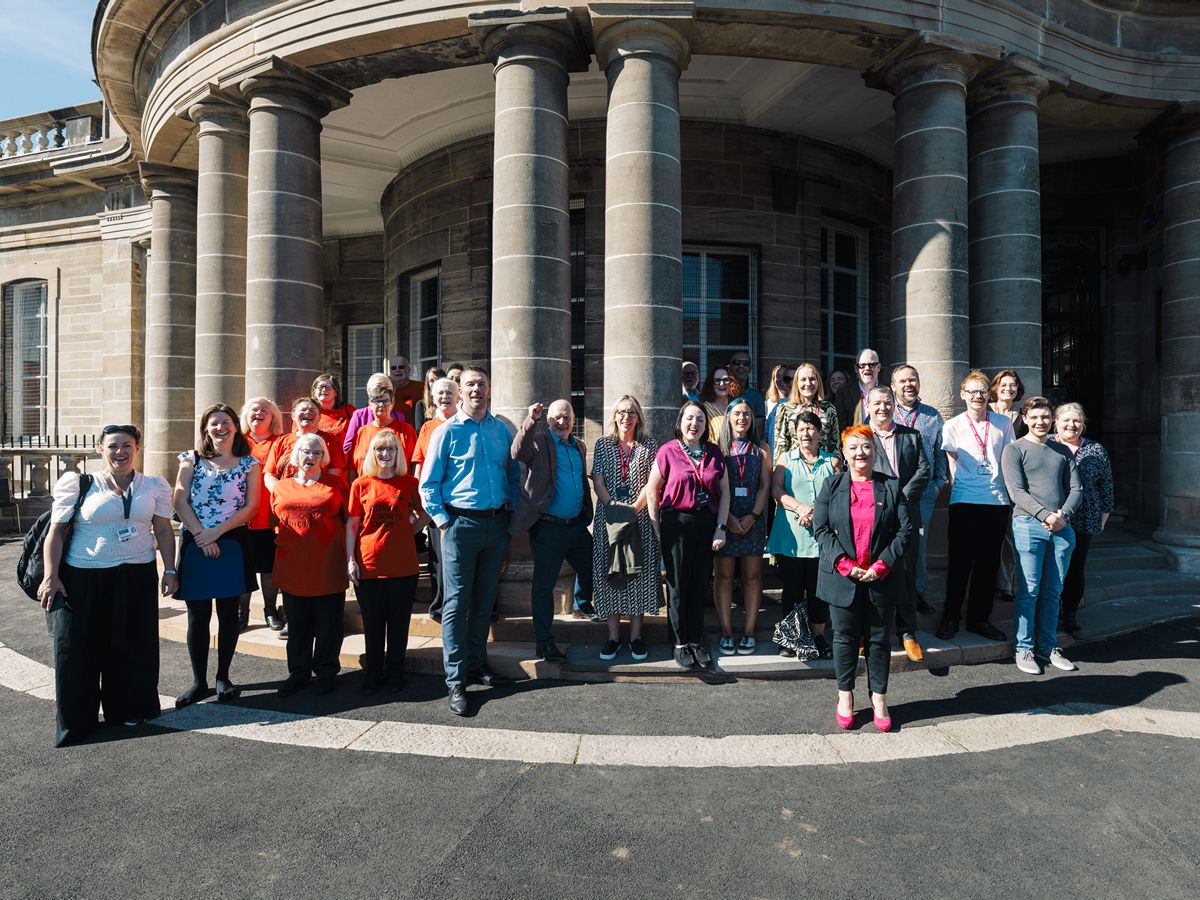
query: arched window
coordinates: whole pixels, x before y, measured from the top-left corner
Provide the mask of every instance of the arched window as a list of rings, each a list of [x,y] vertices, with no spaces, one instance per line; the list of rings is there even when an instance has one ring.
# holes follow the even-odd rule
[[[3,437],[8,439],[45,434],[46,428],[47,385],[47,281],[30,279],[6,284],[3,289],[3,363],[0,388],[0,394],[3,398]]]

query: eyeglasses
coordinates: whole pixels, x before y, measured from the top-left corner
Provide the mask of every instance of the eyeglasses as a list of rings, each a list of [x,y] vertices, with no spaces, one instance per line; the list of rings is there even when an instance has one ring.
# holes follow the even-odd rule
[[[989,389],[967,389],[963,392],[970,396],[985,396],[989,394]]]
[[[728,384],[732,383],[732,379],[727,377],[725,378],[717,378],[713,379],[714,384]]]
[[[125,434],[133,438],[135,441],[140,443],[140,430],[134,425],[129,424],[125,425],[107,425],[102,428],[101,435],[104,436],[115,434]]]
[[[750,362],[747,358],[747,360],[731,360],[730,365],[735,367],[744,368],[750,366]]]
[[[857,366],[858,369],[871,369],[878,368],[882,365],[878,361],[873,363],[858,363]]]
[[[616,410],[614,414],[617,417],[625,417],[632,416],[636,417],[638,413],[634,410],[630,409],[628,410]]]
[[[318,385],[314,389],[314,393],[333,392],[335,391],[333,386],[327,383],[323,383]]]

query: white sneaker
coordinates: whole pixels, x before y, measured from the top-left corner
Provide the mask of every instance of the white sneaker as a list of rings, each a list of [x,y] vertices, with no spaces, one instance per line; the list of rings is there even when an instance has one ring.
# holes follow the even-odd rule
[[[721,655],[734,655],[736,651],[734,640],[732,636],[721,636],[719,643],[719,651]]]
[[[1056,668],[1065,671],[1077,671],[1078,667],[1064,655],[1061,649],[1056,647],[1052,651],[1049,658],[1049,663]]]
[[[737,653],[740,655],[748,655],[753,654],[756,650],[756,641],[754,637],[749,635],[743,635],[737,645]]]
[[[1035,675],[1039,675],[1043,674],[1043,669],[1041,665],[1035,658],[1033,651],[1029,650],[1018,651],[1015,655],[1015,661],[1019,670],[1025,673]]]

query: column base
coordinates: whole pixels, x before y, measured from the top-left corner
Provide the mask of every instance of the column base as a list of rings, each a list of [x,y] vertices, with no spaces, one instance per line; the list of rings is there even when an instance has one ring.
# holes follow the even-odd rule
[[[1171,570],[1187,574],[1200,574],[1200,535],[1177,533],[1160,530],[1154,533],[1153,538],[1157,549],[1165,555]]]

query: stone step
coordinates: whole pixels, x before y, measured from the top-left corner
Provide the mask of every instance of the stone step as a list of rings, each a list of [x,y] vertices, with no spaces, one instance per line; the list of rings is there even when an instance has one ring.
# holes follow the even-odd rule
[[[1095,540],[1090,549],[1087,562],[1087,572],[1090,580],[1091,576],[1101,572],[1120,571],[1132,568],[1145,571],[1152,570],[1164,570],[1168,568],[1168,559],[1148,542],[1144,544],[1116,543],[1103,543]]]

